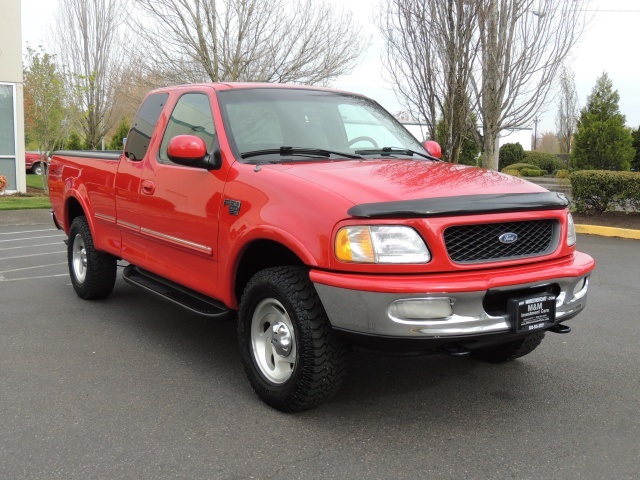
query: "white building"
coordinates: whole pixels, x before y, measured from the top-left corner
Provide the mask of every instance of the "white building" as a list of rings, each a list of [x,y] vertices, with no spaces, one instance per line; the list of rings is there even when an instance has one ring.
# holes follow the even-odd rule
[[[7,192],[26,192],[26,181],[24,159],[24,117],[23,88],[21,14],[21,0],[0,0],[0,169],[0,174],[7,177],[9,183]]]

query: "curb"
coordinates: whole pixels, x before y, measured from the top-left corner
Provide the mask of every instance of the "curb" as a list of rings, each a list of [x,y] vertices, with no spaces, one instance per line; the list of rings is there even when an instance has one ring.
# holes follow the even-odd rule
[[[587,234],[611,237],[640,240],[640,230],[611,227],[598,226],[592,225],[575,225],[576,232],[580,234]]]

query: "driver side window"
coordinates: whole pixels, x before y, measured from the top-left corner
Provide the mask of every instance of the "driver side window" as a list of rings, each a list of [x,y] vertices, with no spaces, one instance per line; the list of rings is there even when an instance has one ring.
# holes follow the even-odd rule
[[[168,159],[167,150],[170,140],[178,135],[193,135],[203,139],[207,148],[207,152],[210,153],[215,135],[215,131],[211,108],[208,96],[202,93],[187,93],[181,97],[175,106],[167,125],[160,148],[158,161],[165,164],[175,164]]]

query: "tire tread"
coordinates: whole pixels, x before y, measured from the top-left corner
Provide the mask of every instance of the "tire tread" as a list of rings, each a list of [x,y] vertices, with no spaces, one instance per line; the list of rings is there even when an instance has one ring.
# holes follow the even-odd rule
[[[266,403],[279,410],[289,412],[305,410],[316,406],[335,395],[339,388],[346,373],[346,347],[336,338],[320,300],[309,278],[308,271],[305,267],[291,266],[284,266],[266,269],[257,273],[248,283],[241,301],[238,329],[238,339],[240,344],[245,370],[254,390]],[[267,384],[258,372],[251,357],[251,350],[248,339],[252,312],[247,311],[253,292],[261,289],[266,285],[272,285],[281,290],[291,305],[293,315],[297,317],[299,356],[296,368],[300,368],[299,376],[294,372],[293,384],[284,395],[274,394],[274,389]]]
[[[117,269],[117,258],[110,254],[96,250],[88,222],[85,216],[79,216],[74,219],[69,232],[68,257],[69,271],[73,286],[77,294],[82,298],[88,300],[105,298],[110,295],[114,288],[116,279]],[[79,282],[76,278],[74,273],[72,261],[73,251],[73,240],[78,233],[81,235],[85,243],[85,247],[87,256],[87,272],[84,282]]]

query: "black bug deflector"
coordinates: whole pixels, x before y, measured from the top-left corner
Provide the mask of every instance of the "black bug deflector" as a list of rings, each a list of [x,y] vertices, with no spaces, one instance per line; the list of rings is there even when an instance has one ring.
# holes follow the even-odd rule
[[[347,213],[352,217],[367,218],[378,218],[401,217],[406,218],[468,215],[490,213],[504,213],[520,211],[543,210],[555,210],[567,208],[569,202],[563,194],[554,192],[539,192],[536,193],[470,195],[401,201],[361,204],[350,208]]]

